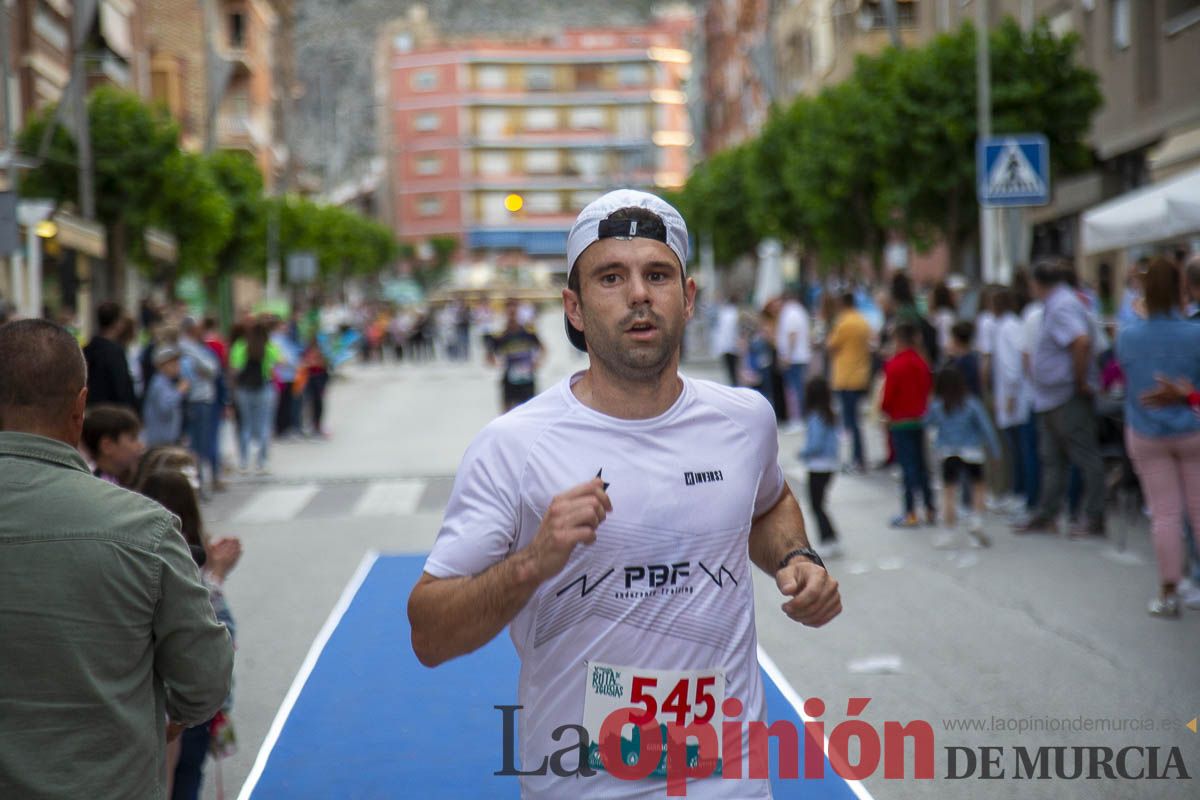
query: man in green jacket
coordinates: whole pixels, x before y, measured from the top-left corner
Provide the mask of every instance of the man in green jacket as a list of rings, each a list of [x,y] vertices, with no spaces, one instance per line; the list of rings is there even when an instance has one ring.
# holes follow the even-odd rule
[[[230,689],[233,654],[229,634],[214,618],[208,595],[179,530],[179,520],[155,502],[92,476],[78,450],[87,396],[85,363],[78,344],[65,329],[43,320],[24,320],[0,326],[0,797],[33,800],[56,798],[165,798],[166,738],[213,717]]]

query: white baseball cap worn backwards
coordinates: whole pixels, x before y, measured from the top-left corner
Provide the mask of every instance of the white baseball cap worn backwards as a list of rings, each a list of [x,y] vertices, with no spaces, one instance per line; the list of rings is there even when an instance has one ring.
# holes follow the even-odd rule
[[[650,238],[664,243],[675,253],[685,274],[689,248],[686,224],[678,211],[668,203],[655,195],[636,190],[622,189],[609,192],[589,204],[580,212],[568,236],[567,249],[568,277],[574,269],[579,256],[592,244],[604,238],[629,239],[635,237]],[[609,219],[614,212],[630,208],[644,209],[658,217],[659,223],[626,219]],[[577,349],[587,351],[584,333],[573,327],[564,314],[564,319],[568,338]]]

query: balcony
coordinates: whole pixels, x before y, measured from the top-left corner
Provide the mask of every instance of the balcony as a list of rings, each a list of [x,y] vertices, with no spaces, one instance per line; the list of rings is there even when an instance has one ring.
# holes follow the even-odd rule
[[[218,116],[217,126],[218,146],[228,148],[258,150],[269,144],[265,126],[249,115],[232,113],[225,113]]]

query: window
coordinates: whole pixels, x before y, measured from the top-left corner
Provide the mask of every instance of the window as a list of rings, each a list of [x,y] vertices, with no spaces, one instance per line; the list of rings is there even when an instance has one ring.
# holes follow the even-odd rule
[[[1131,28],[1129,0],[1110,0],[1112,25],[1112,43],[1115,50],[1126,50],[1131,44]]]
[[[484,109],[477,113],[477,135],[483,137],[500,137],[508,133],[509,122],[508,112],[503,109]]]
[[[570,172],[585,179],[596,179],[602,176],[605,166],[605,153],[600,150],[576,150],[570,154],[568,162]]]
[[[1063,38],[1074,30],[1074,23],[1071,10],[1066,10],[1050,18],[1049,23],[1049,27],[1050,31],[1055,38],[1059,39]]]
[[[525,155],[525,170],[530,173],[549,174],[557,173],[560,168],[560,159],[558,151],[552,150],[528,150]]]
[[[648,171],[654,169],[654,152],[650,149],[639,149],[635,150],[622,152],[620,156],[620,172],[625,173],[635,173]]]
[[[582,106],[569,109],[569,126],[575,130],[598,130],[605,128],[606,118],[604,109],[597,107],[586,107]]]
[[[425,176],[441,174],[442,169],[442,159],[440,155],[431,155],[427,154],[416,157],[415,170],[416,174]]]
[[[236,50],[241,50],[245,49],[245,17],[243,13],[239,11],[228,14],[229,48]]]
[[[556,109],[552,108],[528,108],[524,114],[524,129],[530,131],[539,131],[554,130],[558,125],[558,115]]]
[[[530,65],[525,68],[525,85],[527,90],[534,91],[547,91],[554,88],[554,71],[552,67],[548,65]]]
[[[495,90],[507,88],[507,70],[501,65],[482,65],[476,68],[476,84],[477,88],[487,90]]]
[[[571,211],[576,212],[580,211],[590,203],[601,196],[601,192],[591,192],[577,191],[571,193]]]
[[[437,195],[426,195],[418,198],[418,215],[425,217],[437,216],[443,212],[444,205],[442,198]]]
[[[437,85],[437,73],[433,70],[422,70],[411,73],[410,84],[412,88],[418,91],[429,91],[435,89]]]
[[[422,132],[430,132],[439,130],[441,126],[441,118],[439,114],[435,112],[425,112],[416,115],[413,120],[413,127],[415,131]]]
[[[487,192],[479,194],[478,198],[480,216],[484,224],[495,225],[504,224],[511,221],[513,215],[505,207],[506,193]]]
[[[868,0],[863,6],[859,13],[860,20],[858,24],[867,30],[887,30],[888,26],[884,4],[881,0]],[[917,24],[915,4],[907,0],[898,0],[896,4],[897,26],[901,28],[914,28]]]
[[[43,9],[39,7],[34,10],[34,29],[43,40],[64,53],[70,51],[70,37],[67,27]]]
[[[504,151],[485,151],[479,153],[477,163],[480,176],[506,176],[512,174],[512,160],[509,153]]]
[[[629,63],[619,65],[618,70],[618,82],[623,87],[637,87],[646,85],[648,78],[648,73],[645,65],[640,63]]]
[[[648,136],[649,126],[646,110],[640,106],[619,108],[617,113],[618,133],[622,138],[642,138]]]
[[[602,77],[603,73],[602,66],[598,64],[583,64],[575,66],[575,81],[577,90],[596,90],[602,88]]]
[[[525,195],[525,208],[529,213],[540,214],[555,214],[560,213],[562,209],[561,198],[559,194],[554,192],[532,192]]]

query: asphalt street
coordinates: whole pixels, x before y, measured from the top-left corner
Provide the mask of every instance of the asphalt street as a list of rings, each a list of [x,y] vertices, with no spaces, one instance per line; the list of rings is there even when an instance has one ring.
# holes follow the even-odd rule
[[[802,698],[822,698],[827,735],[846,718],[848,697],[871,699],[859,716],[882,733],[886,722],[928,721],[935,739],[933,780],[915,780],[910,745],[904,779],[886,779],[882,766],[863,783],[875,798],[1192,798],[1200,767],[1200,736],[1184,726],[1200,713],[1200,611],[1185,611],[1182,621],[1153,620],[1144,610],[1157,582],[1146,520],[1139,515],[1112,520],[1128,544],[1120,552],[1109,542],[1072,542],[1060,537],[1015,537],[1000,517],[987,518],[992,548],[945,551],[933,548],[934,528],[895,532],[886,526],[898,507],[898,485],[888,473],[836,477],[829,506],[847,553],[828,567],[841,583],[845,612],[825,629],[813,630],[791,623],[778,608],[782,600],[768,575],[755,576],[759,642]],[[240,750],[219,767],[227,795],[235,797],[310,646],[366,552],[424,553],[435,537],[457,464],[474,434],[498,412],[498,376],[475,357],[470,364],[351,364],[332,385],[327,402],[329,440],[280,443],[273,449],[269,476],[235,479],[204,508],[210,535],[242,537],[245,557],[227,582],[227,597],[238,624],[234,717]],[[1014,777],[1017,747],[1157,747],[1160,772],[1175,746],[1192,780],[1023,779]],[[543,388],[587,363],[565,343],[559,314],[544,316],[540,330],[551,351],[539,377]],[[1005,777],[983,780],[978,762],[970,778],[948,779],[950,748],[992,748]],[[794,457],[802,436],[781,435],[781,460],[797,496],[804,497],[804,472]],[[717,378],[716,365],[697,363],[683,369],[694,377]],[[210,762],[205,797],[215,798],[216,772]],[[956,775],[964,773],[965,751],[954,750]],[[1148,760],[1143,754],[1129,763],[1134,771]]]

